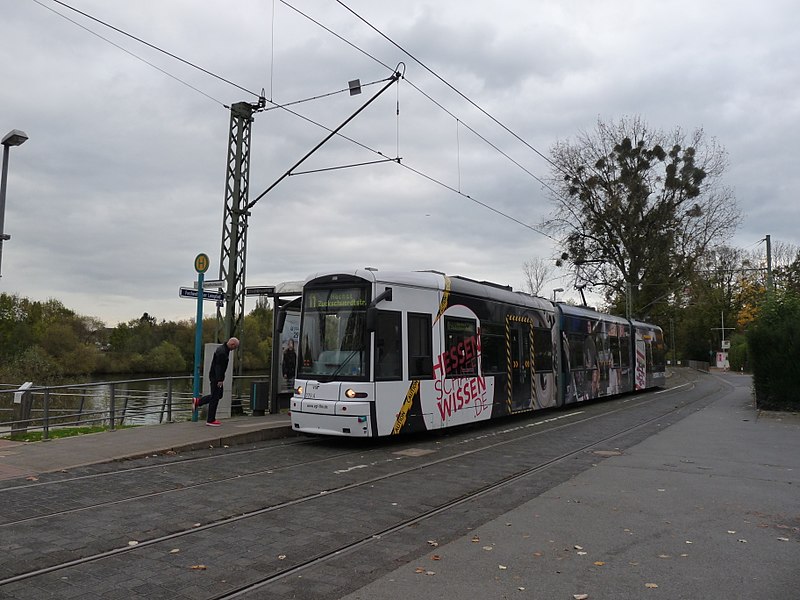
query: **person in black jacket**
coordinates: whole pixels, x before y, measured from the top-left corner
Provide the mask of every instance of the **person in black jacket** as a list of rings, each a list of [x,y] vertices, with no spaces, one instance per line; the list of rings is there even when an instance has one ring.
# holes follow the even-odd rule
[[[297,355],[294,347],[294,343],[293,339],[288,339],[287,346],[284,351],[282,361],[282,374],[290,386],[292,385],[295,378]]]
[[[239,347],[239,340],[232,336],[225,344],[221,344],[214,352],[210,368],[209,375],[211,394],[193,399],[193,410],[197,410],[202,406],[208,404],[208,409],[206,425],[215,427],[221,425],[221,422],[216,419],[216,413],[218,405],[223,393],[223,385],[229,361],[229,353]]]

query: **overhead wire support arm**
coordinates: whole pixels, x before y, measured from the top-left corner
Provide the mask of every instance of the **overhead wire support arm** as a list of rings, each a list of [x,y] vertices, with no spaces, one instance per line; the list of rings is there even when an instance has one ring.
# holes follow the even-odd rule
[[[384,87],[383,87],[355,112],[337,127],[334,129],[313,148],[307,153],[291,167],[280,177],[264,191],[246,205],[244,211],[248,211],[262,198],[273,189],[282,181],[291,175],[294,170],[298,167],[333,137],[364,110],[374,101],[402,77],[402,73],[398,70],[393,73]]]

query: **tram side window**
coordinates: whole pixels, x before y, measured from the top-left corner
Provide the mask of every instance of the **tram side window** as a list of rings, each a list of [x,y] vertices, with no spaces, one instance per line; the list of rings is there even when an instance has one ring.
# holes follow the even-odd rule
[[[609,366],[612,368],[619,367],[621,364],[621,357],[620,338],[615,335],[610,335],[608,339],[609,339],[609,345],[610,357]]]
[[[584,367],[584,340],[585,336],[582,334],[578,334],[570,333],[568,336],[570,365],[571,369],[580,368]]]
[[[432,346],[432,334],[431,315],[425,314],[409,313],[407,317],[408,325],[408,349],[409,379],[431,379],[433,375]]]
[[[375,380],[397,380],[402,379],[402,348],[401,313],[396,311],[379,311],[377,315],[375,341],[376,346],[375,363],[376,373]]]
[[[626,368],[630,366],[631,348],[631,339],[629,333],[625,330],[620,337],[620,367]]]
[[[553,371],[553,347],[551,330],[537,327],[534,330],[534,367],[536,371]]]
[[[466,377],[477,376],[478,356],[478,343],[476,321],[471,319],[445,317],[445,352],[442,357],[447,377]]]
[[[482,331],[481,336],[481,348],[482,366],[483,374],[502,374],[506,372],[506,345],[504,336],[487,334]]]

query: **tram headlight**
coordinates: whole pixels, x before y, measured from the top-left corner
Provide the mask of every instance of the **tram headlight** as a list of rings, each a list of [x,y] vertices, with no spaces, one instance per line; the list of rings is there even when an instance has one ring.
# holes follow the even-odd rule
[[[369,395],[365,392],[356,392],[355,390],[351,389],[347,389],[345,392],[345,396],[350,399],[359,398],[365,398]]]
[[[295,394],[302,397],[304,389],[302,385],[301,386],[297,386],[295,389]]]

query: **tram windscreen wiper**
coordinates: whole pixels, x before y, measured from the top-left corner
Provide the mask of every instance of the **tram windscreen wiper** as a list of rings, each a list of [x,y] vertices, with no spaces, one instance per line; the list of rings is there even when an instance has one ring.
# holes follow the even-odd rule
[[[334,379],[351,360],[356,354],[360,352],[360,350],[356,349],[351,351],[345,358],[342,362],[330,376],[330,379]]]

